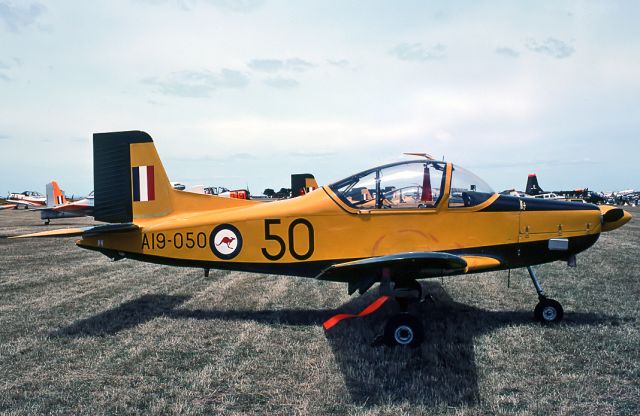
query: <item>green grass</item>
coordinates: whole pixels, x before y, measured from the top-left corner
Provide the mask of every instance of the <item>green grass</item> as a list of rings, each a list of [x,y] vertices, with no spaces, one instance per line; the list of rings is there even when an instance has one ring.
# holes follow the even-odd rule
[[[523,414],[568,414],[635,415],[640,413],[640,307],[639,222],[634,220],[622,229],[603,235],[596,245],[578,257],[578,267],[573,270],[558,262],[537,268],[546,292],[565,306],[565,320],[558,326],[542,326],[531,319],[537,297],[525,270],[512,271],[509,289],[506,271],[423,282],[437,302],[419,305],[427,331],[426,342],[416,351],[368,346],[395,307],[389,303],[371,317],[343,322],[325,334],[320,324],[337,311],[357,312],[375,298],[375,290],[362,297],[348,297],[345,285],[299,278],[232,272],[214,272],[206,279],[201,270],[165,267],[125,260],[114,263],[102,255],[76,248],[72,239],[0,240],[0,414],[62,413],[243,414]],[[0,212],[0,236],[45,229],[35,213]],[[74,226],[92,222],[86,219],[54,222],[55,226]]]

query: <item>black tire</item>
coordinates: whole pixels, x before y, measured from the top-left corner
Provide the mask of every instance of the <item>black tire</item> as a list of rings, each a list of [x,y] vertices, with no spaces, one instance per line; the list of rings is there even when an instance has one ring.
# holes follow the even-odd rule
[[[402,313],[392,316],[386,323],[383,336],[385,344],[389,346],[404,346],[414,348],[418,347],[424,340],[424,329],[420,320],[414,316],[406,313]]]
[[[542,299],[536,306],[534,310],[534,315],[535,319],[543,323],[555,323],[560,322],[563,318],[564,312],[562,307],[560,303],[552,299]]]

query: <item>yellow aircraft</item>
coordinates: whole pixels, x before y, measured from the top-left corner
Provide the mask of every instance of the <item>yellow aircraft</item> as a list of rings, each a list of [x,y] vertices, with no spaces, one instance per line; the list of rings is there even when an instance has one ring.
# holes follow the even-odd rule
[[[379,282],[381,297],[358,316],[372,312],[389,298],[397,299],[403,312],[390,318],[385,326],[384,339],[388,345],[419,346],[424,336],[421,320],[407,312],[407,306],[423,298],[419,279],[527,267],[540,300],[533,314],[541,322],[557,322],[563,318],[563,309],[557,301],[546,297],[531,266],[559,260],[575,266],[575,256],[595,243],[601,232],[616,229],[630,220],[630,214],[618,208],[588,204],[497,195],[485,182],[467,170],[447,162],[436,161],[426,155],[421,159],[389,164],[364,171],[296,198],[265,204],[250,200],[233,199],[177,191],[172,188],[150,136],[139,131],[94,134],[94,159],[95,219],[109,224],[82,229],[54,230],[20,237],[79,235],[78,246],[100,252],[115,260],[126,258],[162,264],[203,268],[206,275],[211,268],[309,277],[348,283],[348,292],[362,294]],[[324,323],[326,330],[348,315],[339,315]]]

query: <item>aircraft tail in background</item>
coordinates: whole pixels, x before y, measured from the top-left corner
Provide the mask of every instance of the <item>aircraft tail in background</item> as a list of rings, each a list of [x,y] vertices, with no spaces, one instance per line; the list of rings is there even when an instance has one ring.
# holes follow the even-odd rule
[[[315,178],[313,174],[291,174],[291,196],[294,197],[304,195],[319,187]]]
[[[544,193],[544,192],[538,183],[537,177],[538,176],[534,173],[528,175],[528,178],[526,186],[525,193],[528,195],[538,195]]]
[[[63,191],[59,187],[56,181],[54,180],[46,185],[46,207],[55,207],[66,204],[67,202],[66,198]]]

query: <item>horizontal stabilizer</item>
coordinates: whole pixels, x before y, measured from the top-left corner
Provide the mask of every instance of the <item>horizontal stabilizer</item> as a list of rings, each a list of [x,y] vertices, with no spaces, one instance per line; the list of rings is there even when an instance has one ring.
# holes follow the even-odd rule
[[[83,236],[88,237],[111,233],[116,233],[132,231],[137,230],[140,228],[138,225],[131,223],[122,223],[120,224],[109,224],[91,227],[84,232]]]
[[[76,228],[64,229],[52,230],[22,235],[9,237],[7,237],[11,239],[18,238],[27,238],[50,237],[66,237],[82,235],[86,229],[86,228]]]
[[[52,230],[29,234],[10,237],[8,238],[27,238],[50,237],[65,237],[78,236],[89,237],[104,234],[124,232],[131,231],[139,229],[139,227],[132,223],[126,223],[124,224],[110,224],[91,227],[76,228]]]

